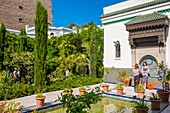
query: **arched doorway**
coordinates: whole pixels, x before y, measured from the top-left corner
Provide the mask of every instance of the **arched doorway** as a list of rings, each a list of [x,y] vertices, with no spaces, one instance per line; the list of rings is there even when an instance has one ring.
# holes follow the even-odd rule
[[[150,71],[150,75],[158,75],[158,71],[157,70],[158,66],[158,62],[155,57],[154,57],[150,55],[145,55],[147,56],[142,57],[139,63],[141,67],[142,65],[142,63],[145,62],[148,64]]]

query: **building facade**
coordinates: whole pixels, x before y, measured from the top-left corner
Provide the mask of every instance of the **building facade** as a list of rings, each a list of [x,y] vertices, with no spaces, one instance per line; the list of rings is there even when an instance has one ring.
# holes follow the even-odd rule
[[[122,69],[123,68],[132,68],[135,63],[141,64],[145,61],[147,62],[151,69],[157,68],[158,64],[162,62],[166,62],[169,67],[170,65],[170,32],[169,28],[170,8],[170,0],[127,0],[127,1],[106,7],[103,8],[104,14],[99,18],[101,18],[104,30],[104,67],[109,67],[107,68],[113,67]]]
[[[52,26],[54,27],[48,26],[48,36],[49,38],[53,36],[59,36],[57,37],[64,35],[64,34],[75,33],[78,31],[76,30],[78,29],[74,28],[73,29],[61,26],[62,27],[56,27]],[[29,27],[29,25],[26,25],[26,33],[31,36],[35,36],[35,27]]]
[[[3,22],[5,24],[6,28],[11,29],[19,30],[21,26],[22,27],[26,27],[24,26],[26,25],[34,26],[34,21],[36,9],[36,4],[38,0],[0,0],[0,22]],[[44,5],[48,12],[48,23],[51,27],[52,23],[52,1],[50,0],[40,0],[43,5]]]

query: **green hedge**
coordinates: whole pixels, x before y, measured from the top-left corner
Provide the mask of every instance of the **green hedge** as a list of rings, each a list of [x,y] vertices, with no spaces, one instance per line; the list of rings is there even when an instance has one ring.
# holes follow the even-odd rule
[[[21,97],[30,95],[38,93],[37,92],[37,87],[33,86],[35,85],[21,84],[17,84],[9,85],[5,84],[1,86],[0,87],[0,100],[4,100],[7,99],[7,100]],[[100,83],[101,79],[102,78],[86,77],[78,77],[74,78],[70,78],[62,81],[59,81],[55,83],[53,83],[48,86],[44,86],[45,92],[50,92],[59,90],[63,90],[65,88],[73,88],[83,86],[95,84]]]

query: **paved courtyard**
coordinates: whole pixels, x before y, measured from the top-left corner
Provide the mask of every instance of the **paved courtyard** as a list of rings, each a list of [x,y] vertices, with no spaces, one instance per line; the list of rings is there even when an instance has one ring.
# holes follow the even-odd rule
[[[24,110],[35,109],[36,107],[35,96],[37,95],[33,95],[24,97],[20,98],[17,98],[16,100],[17,102],[21,102],[21,106],[22,110]],[[50,105],[60,103],[57,101],[56,103],[55,100],[57,100],[57,97],[60,96],[63,90],[59,90],[61,91],[57,91],[45,93],[43,94],[46,96],[45,105]],[[131,98],[136,95],[138,94],[134,92],[134,88],[132,87],[124,87],[124,91],[122,92],[124,92],[123,96],[126,100],[129,96]],[[170,107],[169,103],[161,103],[161,109],[162,113],[169,113],[166,111],[170,111]],[[113,94],[114,96],[117,95],[117,92],[115,88],[114,89],[115,85],[116,84],[110,84],[109,90],[110,91],[105,94],[109,94],[111,95]],[[151,92],[156,92],[156,90],[149,90],[147,89],[145,93],[146,96],[147,94],[147,98],[145,99],[148,99],[148,96],[151,95]],[[80,94],[79,93],[78,88],[73,88],[73,93],[76,95]],[[101,87],[101,84],[97,84],[95,85],[91,85],[90,88],[92,89],[97,86]],[[160,113],[160,111],[154,111],[154,112],[150,110],[149,113]],[[118,98],[122,98],[121,96],[117,96]],[[164,109],[166,105],[167,106],[169,106],[165,108],[167,109]]]

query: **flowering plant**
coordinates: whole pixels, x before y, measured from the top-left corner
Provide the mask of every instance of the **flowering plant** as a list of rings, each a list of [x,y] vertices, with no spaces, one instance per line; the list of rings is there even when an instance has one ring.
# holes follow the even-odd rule
[[[15,102],[17,101],[13,100],[9,102],[4,106],[4,108],[3,113],[17,113],[19,110],[20,102]]]

